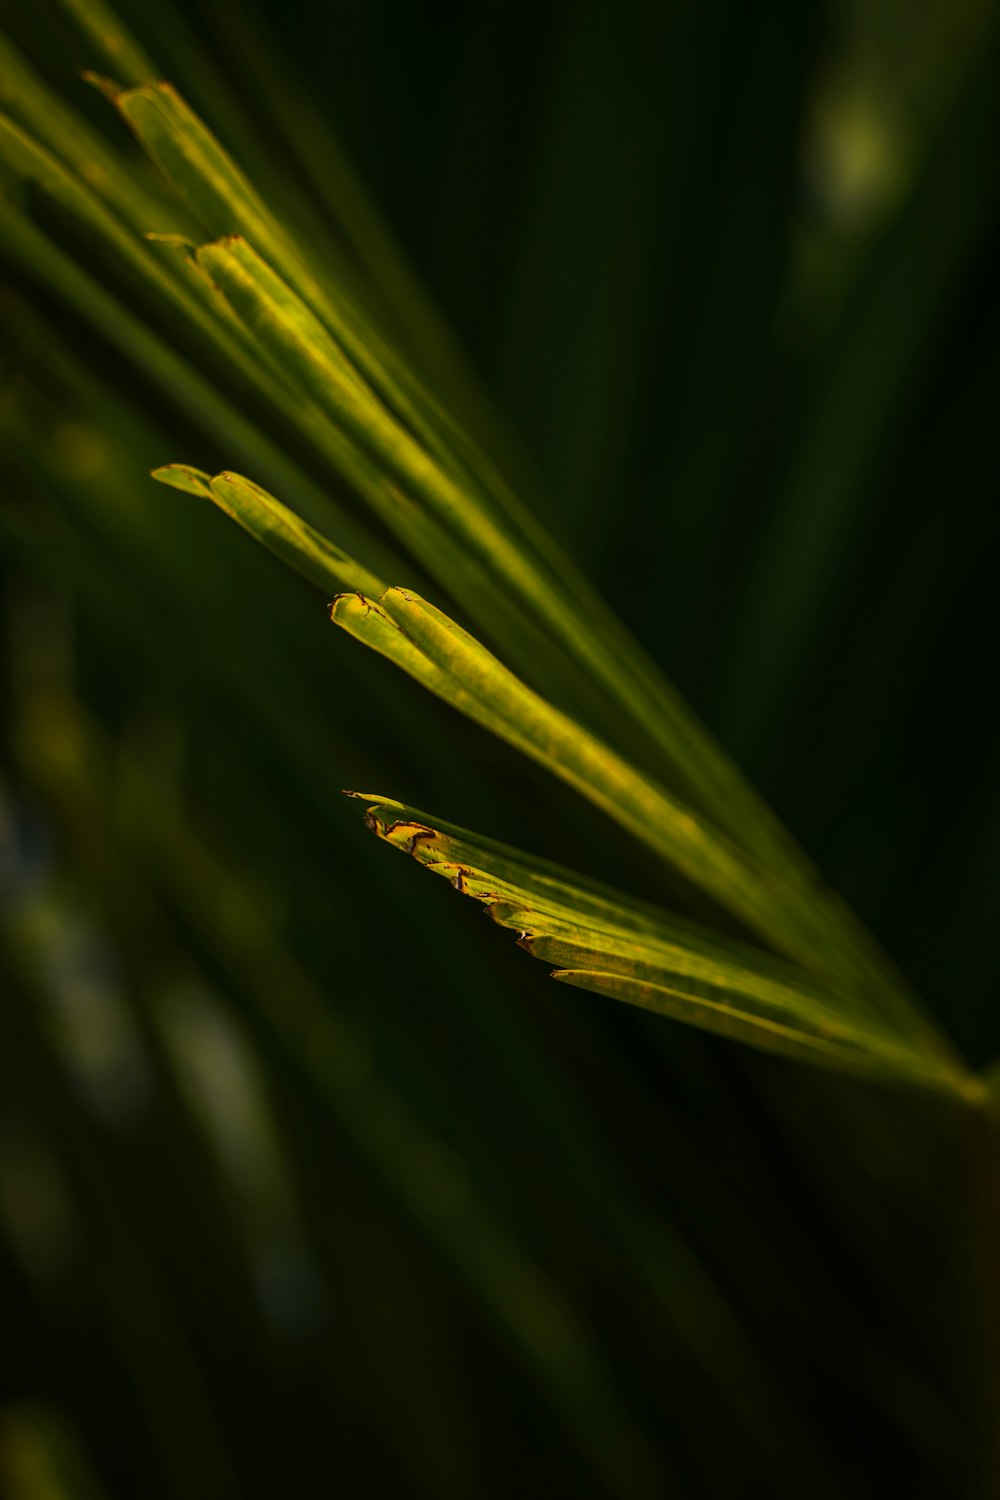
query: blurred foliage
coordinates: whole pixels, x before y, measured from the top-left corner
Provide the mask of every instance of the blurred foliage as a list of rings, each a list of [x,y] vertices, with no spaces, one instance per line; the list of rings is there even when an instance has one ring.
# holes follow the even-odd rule
[[[326,623],[320,597],[201,502],[156,488],[149,469],[176,460],[252,474],[317,522],[336,504],[345,548],[363,513],[278,389],[232,376],[124,252],[109,276],[98,234],[4,161],[0,177],[0,542],[3,631],[0,848],[0,1488],[20,1500],[316,1494],[809,1496],[996,1493],[997,1162],[988,1115],[775,1060],[548,979],[473,910],[370,837],[341,788],[373,785],[697,919],[718,915],[595,809]],[[33,135],[50,128],[100,188],[123,162],[148,227],[186,231],[161,179],[81,70],[170,77],[295,228],[332,244],[339,278],[381,291],[392,332],[748,771],[832,883],[851,900],[974,1067],[993,1057],[1000,737],[989,651],[997,544],[999,12],[991,0],[780,3],[320,6],[119,0],[116,10],[157,63],[105,47],[90,0],[0,1],[0,110]],[[20,58],[71,114],[26,122]],[[392,581],[424,584],[386,530],[371,528]]]

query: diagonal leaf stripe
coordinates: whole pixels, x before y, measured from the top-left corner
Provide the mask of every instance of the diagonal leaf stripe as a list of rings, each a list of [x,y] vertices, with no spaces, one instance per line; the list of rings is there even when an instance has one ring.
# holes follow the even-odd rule
[[[354,792],[348,794],[367,802],[366,822],[379,838],[410,855],[457,890],[482,903],[496,923],[517,933],[520,947],[551,966],[556,979],[765,1050],[833,1068],[944,1092],[978,1096],[978,1084],[942,1058],[932,1058],[877,1012],[863,995],[816,980],[802,969],[767,958],[749,946],[720,940],[695,924],[667,916],[558,867],[446,823],[395,800]]]
[[[920,1045],[938,1055],[944,1045],[914,1002],[899,986],[848,910],[817,882],[804,888],[783,883],[750,858],[721,831],[640,772],[583,727],[532,691],[479,643],[435,607],[407,591],[393,587],[376,602],[357,594],[339,596],[331,607],[331,618],[362,642],[391,659],[430,690],[566,782],[648,846],[777,949],[809,969],[827,973],[867,995]]]

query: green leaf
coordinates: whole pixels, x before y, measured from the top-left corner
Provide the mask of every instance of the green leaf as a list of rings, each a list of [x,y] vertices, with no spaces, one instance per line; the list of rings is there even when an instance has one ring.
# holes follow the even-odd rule
[[[704,928],[663,913],[567,871],[446,823],[399,802],[362,793],[348,793],[369,803],[365,822],[381,839],[408,853],[463,894],[482,902],[497,924],[517,932],[520,947],[554,967],[554,978],[757,1047],[834,1068],[949,1093],[976,1095],[977,1083],[942,1057],[931,1057],[885,1019],[860,992],[819,982],[802,969],[770,958],[743,944],[721,941]]]
[[[105,65],[113,69],[116,75],[125,78],[129,83],[138,82],[153,75],[156,71],[147,54],[121,23],[112,9],[101,0],[58,0],[62,7],[72,18],[80,30],[102,55]]]
[[[817,882],[801,887],[779,881],[694,810],[641,773],[582,726],[536,694],[478,642],[435,607],[409,592],[395,587],[375,601],[355,595],[341,596],[331,605],[331,618],[355,637],[390,659],[429,689],[574,788],[780,952],[865,994],[911,1036],[916,1044],[938,1054],[945,1045],[846,908]]]
[[[212,478],[198,470],[181,465],[167,465],[152,471],[152,477],[173,488],[207,498],[276,556],[319,587],[329,590],[349,586],[357,590],[377,591],[384,586],[378,579],[261,487],[238,475],[226,472]]]

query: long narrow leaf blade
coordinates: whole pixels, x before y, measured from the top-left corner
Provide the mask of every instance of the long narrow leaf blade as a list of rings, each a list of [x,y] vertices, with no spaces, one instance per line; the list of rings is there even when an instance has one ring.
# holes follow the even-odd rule
[[[401,803],[352,792],[369,804],[365,821],[380,838],[412,856],[459,891],[482,903],[497,924],[517,932],[519,944],[535,957],[554,966],[554,978],[762,1049],[829,1067],[948,1093],[977,1094],[976,1082],[943,1059],[930,1058],[871,1008],[863,995],[819,983],[802,970],[770,960],[744,945],[717,942],[713,935],[691,923],[655,911],[566,871],[448,824]]]

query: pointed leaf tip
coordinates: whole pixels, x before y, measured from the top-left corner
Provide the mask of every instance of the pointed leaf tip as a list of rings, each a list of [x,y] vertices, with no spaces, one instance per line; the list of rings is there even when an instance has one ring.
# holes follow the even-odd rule
[[[191,466],[180,464],[168,464],[156,468],[150,471],[152,478],[170,487],[180,491],[211,499],[211,477],[206,473]]]
[[[193,255],[197,250],[198,246],[196,241],[180,234],[149,231],[145,231],[142,236],[146,241],[165,244],[181,250],[188,255]]]
[[[121,97],[126,91],[121,84],[114,80],[93,70],[81,70],[80,75],[82,81],[93,87],[103,94],[111,103],[116,105]]]

